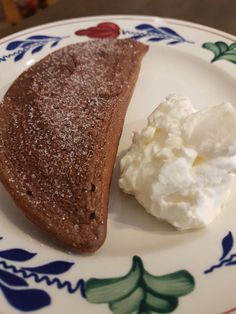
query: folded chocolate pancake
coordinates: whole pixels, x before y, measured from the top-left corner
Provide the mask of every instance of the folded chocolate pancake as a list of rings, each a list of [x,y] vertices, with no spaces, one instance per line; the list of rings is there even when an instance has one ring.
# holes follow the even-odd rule
[[[123,126],[125,114],[134,89],[140,68],[141,61],[148,48],[148,46],[129,39],[121,40],[106,40],[102,39],[75,44],[60,49],[46,57],[21,74],[14,82],[7,92],[0,106],[0,179],[10,193],[17,204],[31,221],[57,238],[61,241],[80,252],[92,252],[97,250],[105,240],[106,235],[107,215],[110,183],[118,145]]]

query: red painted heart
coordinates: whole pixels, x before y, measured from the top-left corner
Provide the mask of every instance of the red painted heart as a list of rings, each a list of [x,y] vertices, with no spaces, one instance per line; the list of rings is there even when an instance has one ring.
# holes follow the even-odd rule
[[[118,25],[114,23],[110,22],[102,22],[104,23],[99,23],[97,26],[88,28],[86,29],[76,31],[75,34],[79,36],[87,36],[91,38],[114,38],[118,37],[120,33],[120,29]]]

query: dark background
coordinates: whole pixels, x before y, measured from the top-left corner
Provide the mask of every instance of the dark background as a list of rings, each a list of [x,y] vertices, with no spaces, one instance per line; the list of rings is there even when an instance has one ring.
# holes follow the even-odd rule
[[[35,15],[24,20],[15,26],[10,26],[4,29],[0,30],[0,38],[20,30],[33,26],[49,22],[70,18],[95,15],[118,14],[154,15],[155,16],[168,17],[190,21],[202,24],[216,28],[232,34],[236,35],[236,0],[60,0],[52,6],[40,11]]]

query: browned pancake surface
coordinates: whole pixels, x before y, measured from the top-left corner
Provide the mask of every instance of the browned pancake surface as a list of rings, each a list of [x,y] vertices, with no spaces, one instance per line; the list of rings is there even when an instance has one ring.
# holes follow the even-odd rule
[[[109,193],[109,187],[119,139],[121,134],[126,110],[131,97],[138,74],[141,60],[147,50],[147,46],[131,40],[95,40],[68,46],[49,55],[26,71],[15,81],[6,94],[0,108],[0,178],[18,205],[30,220],[56,237],[63,242],[81,252],[91,252],[97,250],[104,241],[106,234],[107,212]]]

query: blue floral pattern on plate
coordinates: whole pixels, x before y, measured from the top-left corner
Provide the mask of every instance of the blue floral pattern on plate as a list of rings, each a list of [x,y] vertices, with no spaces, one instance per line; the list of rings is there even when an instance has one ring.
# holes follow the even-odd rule
[[[48,292],[41,289],[31,289],[27,280],[32,277],[36,283],[44,282],[48,287],[53,285],[58,289],[64,289],[71,294],[79,290],[83,298],[84,296],[84,279],[79,279],[75,285],[68,281],[62,281],[60,278],[56,277],[70,270],[74,263],[65,261],[54,261],[46,264],[33,267],[28,266],[24,267],[11,264],[6,261],[17,262],[26,262],[35,257],[38,253],[32,253],[23,249],[17,248],[0,251],[0,289],[10,305],[20,311],[35,311],[43,308],[51,304],[51,297]]]
[[[156,27],[149,24],[140,24],[135,26],[135,30],[121,30],[117,24],[110,22],[105,22],[97,25],[84,30],[79,30],[75,32],[76,35],[81,36],[85,35],[92,38],[117,38],[120,34],[126,37],[131,38],[135,40],[145,39],[149,42],[159,42],[164,40],[168,41],[167,45],[173,45],[186,42],[187,43],[192,43],[179,34],[174,30],[168,27]],[[42,51],[46,44],[50,44],[50,48],[56,47],[62,39],[69,37],[70,36],[62,37],[54,36],[38,35],[34,35],[22,40],[17,40],[9,42],[5,49],[11,52],[0,57],[0,63],[5,62],[9,59],[14,58],[14,62],[20,61],[25,55],[29,51],[33,54],[37,53]]]
[[[221,247],[222,245],[222,254],[220,258],[219,259],[219,263],[216,264],[211,266],[211,267],[203,272],[206,274],[213,272],[215,269],[220,268],[224,266],[229,266],[236,265],[236,254],[233,254],[229,255],[233,247],[234,241],[231,231],[229,231],[229,232],[222,240]]]
[[[62,39],[67,38],[65,37],[46,36],[44,35],[35,35],[29,37],[24,40],[18,40],[10,42],[6,47],[6,51],[10,51],[12,52],[8,54],[0,57],[0,63],[3,62],[7,61],[7,59],[14,57],[14,61],[16,62],[22,59],[27,52],[31,50],[31,54],[34,54],[40,52],[44,47],[46,45],[50,43],[50,48],[56,47]]]

